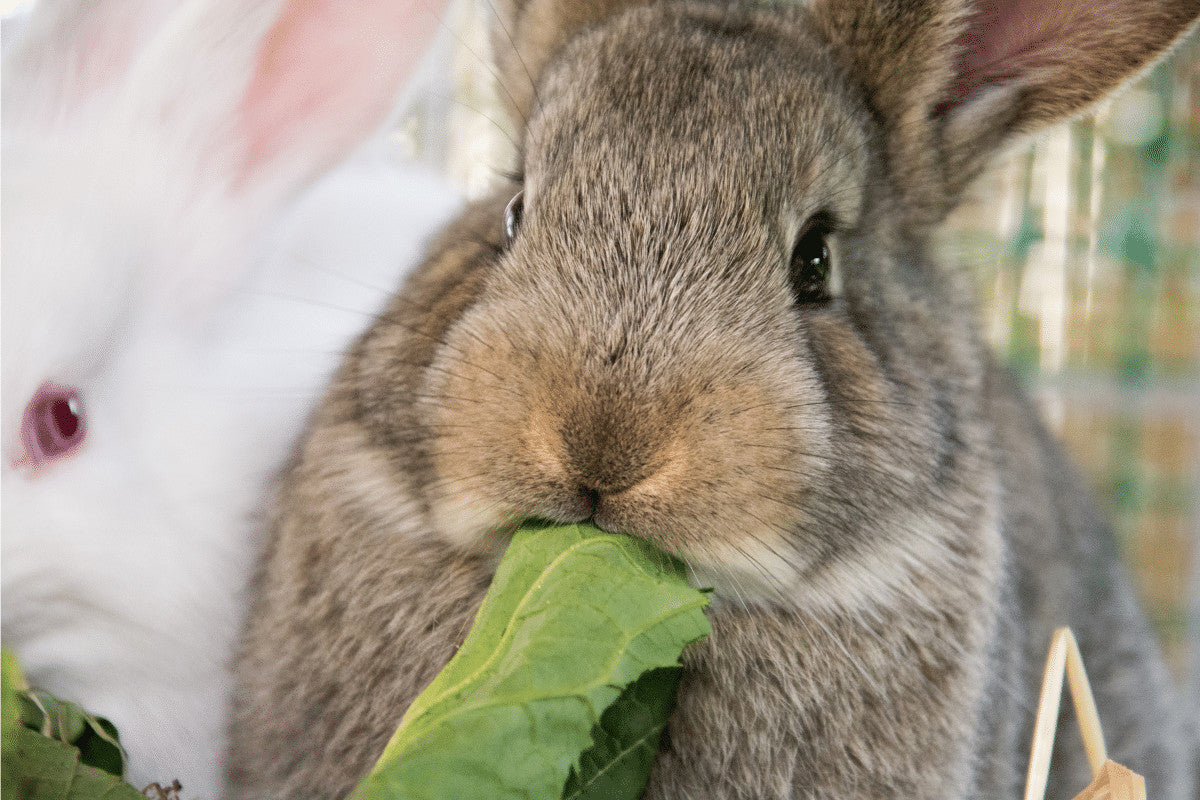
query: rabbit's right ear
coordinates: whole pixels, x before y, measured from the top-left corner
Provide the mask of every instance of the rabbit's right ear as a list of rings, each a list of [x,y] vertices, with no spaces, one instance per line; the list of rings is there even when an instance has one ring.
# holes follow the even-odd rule
[[[535,84],[545,65],[564,44],[584,27],[597,23],[625,8],[645,4],[650,0],[492,0],[496,16],[492,30],[492,47],[502,83],[501,94],[515,120],[526,120],[535,97]]]
[[[257,194],[276,199],[289,196],[383,128],[440,23],[446,0],[188,0],[175,4],[175,11],[135,60],[122,95],[114,102],[114,113],[125,114],[131,128],[141,126],[150,137],[167,136],[186,147],[210,182],[226,182],[236,194]],[[87,0],[103,6],[106,0]]]
[[[935,222],[955,204],[961,192],[1005,142],[1080,113],[1145,68],[1181,38],[1200,16],[1200,0],[813,0],[812,17],[864,91],[867,103],[884,124],[890,165],[916,221]]]
[[[239,167],[242,179],[257,180],[258,175],[283,171],[285,179],[302,181],[344,157],[355,146],[382,127],[392,113],[403,85],[422,57],[444,12],[447,0],[286,0],[262,41],[254,63],[253,74],[238,107],[238,127],[246,142]]]

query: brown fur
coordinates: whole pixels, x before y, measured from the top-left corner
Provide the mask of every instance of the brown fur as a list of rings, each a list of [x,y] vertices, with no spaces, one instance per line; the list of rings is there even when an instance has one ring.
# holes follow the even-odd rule
[[[516,110],[527,119],[523,149],[524,221],[510,244],[500,224],[515,183],[466,211],[347,357],[283,486],[241,660],[231,777],[233,798],[341,797],[369,767],[407,706],[459,644],[510,531],[524,517],[583,520],[643,537],[686,560],[697,584],[716,586],[712,637],[686,654],[685,683],[648,791],[649,798],[986,798],[1015,796],[1022,778],[1040,660],[1053,625],[1076,625],[1100,695],[1114,755],[1148,776],[1158,798],[1190,797],[1185,746],[1164,675],[1105,530],[1055,449],[982,345],[964,276],[941,268],[930,249],[931,226],[955,203],[967,168],[1031,123],[1078,110],[1070,71],[1021,73],[952,97],[962,77],[955,48],[975,18],[953,2],[832,2],[803,7],[536,0],[508,7],[503,25],[521,59],[499,56]],[[831,216],[843,290],[829,305],[797,306],[788,290],[787,257],[804,221],[819,211]],[[1153,30],[1125,46],[1128,72],[1169,46],[1186,21],[1152,10],[1142,20]],[[1054,798],[1083,786],[1079,752],[1065,747]]]

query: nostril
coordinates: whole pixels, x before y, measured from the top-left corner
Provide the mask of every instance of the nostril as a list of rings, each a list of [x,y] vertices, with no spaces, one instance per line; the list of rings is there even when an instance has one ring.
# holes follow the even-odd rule
[[[566,466],[568,475],[578,488],[581,498],[594,507],[605,496],[617,495],[639,484],[656,471],[659,464],[645,459],[643,452],[635,451],[605,450],[596,455],[571,452]]]

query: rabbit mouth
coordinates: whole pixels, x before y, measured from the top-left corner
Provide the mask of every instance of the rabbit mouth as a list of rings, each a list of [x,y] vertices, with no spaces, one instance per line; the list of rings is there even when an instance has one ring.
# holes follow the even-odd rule
[[[681,502],[678,485],[686,482],[687,462],[668,459],[658,469],[632,485],[602,491],[569,483],[543,487],[535,499],[528,487],[522,493],[526,502],[508,504],[489,492],[476,488],[436,494],[429,506],[434,528],[443,538],[468,551],[499,557],[519,525],[529,518],[542,519],[564,524],[590,522],[604,531],[638,537],[686,563],[694,586],[713,589],[718,596],[742,605],[790,603],[799,582],[817,566],[819,554],[804,547],[804,539],[782,534],[784,527],[739,515],[736,507],[727,502],[723,513],[714,513],[708,504]]]

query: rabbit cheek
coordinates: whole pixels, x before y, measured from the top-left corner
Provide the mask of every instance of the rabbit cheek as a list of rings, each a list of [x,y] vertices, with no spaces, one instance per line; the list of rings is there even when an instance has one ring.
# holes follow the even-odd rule
[[[819,555],[794,535],[804,519],[807,488],[820,479],[829,461],[817,455],[825,450],[826,426],[819,415],[794,413],[776,388],[754,383],[711,388],[691,405],[687,419],[676,427],[661,466],[645,480],[620,493],[602,498],[594,518],[604,528],[642,536],[686,561],[698,584],[714,587],[718,595],[741,603],[786,600],[799,577]]]
[[[837,411],[836,416],[843,428],[866,436],[879,435],[880,431],[903,428],[913,412],[912,407],[895,405],[877,358],[845,323],[829,316],[814,314],[808,316],[805,321],[815,368],[820,376],[827,400]]]
[[[587,515],[556,513],[537,498],[557,494],[555,456],[549,451],[550,431],[527,411],[527,398],[520,397],[520,389],[528,380],[525,370],[515,359],[504,338],[460,328],[454,331],[428,370],[418,407],[430,433],[429,457],[433,468],[433,481],[424,488],[434,528],[447,541],[472,550],[493,551],[502,545],[508,533],[527,516],[539,515],[561,520],[582,519]],[[514,493],[514,483],[523,489]]]
[[[519,364],[511,353],[499,358],[489,353],[486,369],[471,366],[484,356],[467,349],[461,356],[446,360],[453,365],[435,369],[429,393],[428,416],[433,442],[431,457],[436,477],[428,492],[435,527],[447,540],[477,548],[492,546],[525,517],[539,517],[564,522],[576,522],[591,518],[596,510],[595,495],[573,479],[569,467],[570,456],[562,435],[563,420],[549,396],[563,389],[555,384],[545,387],[530,384],[530,369]]]

